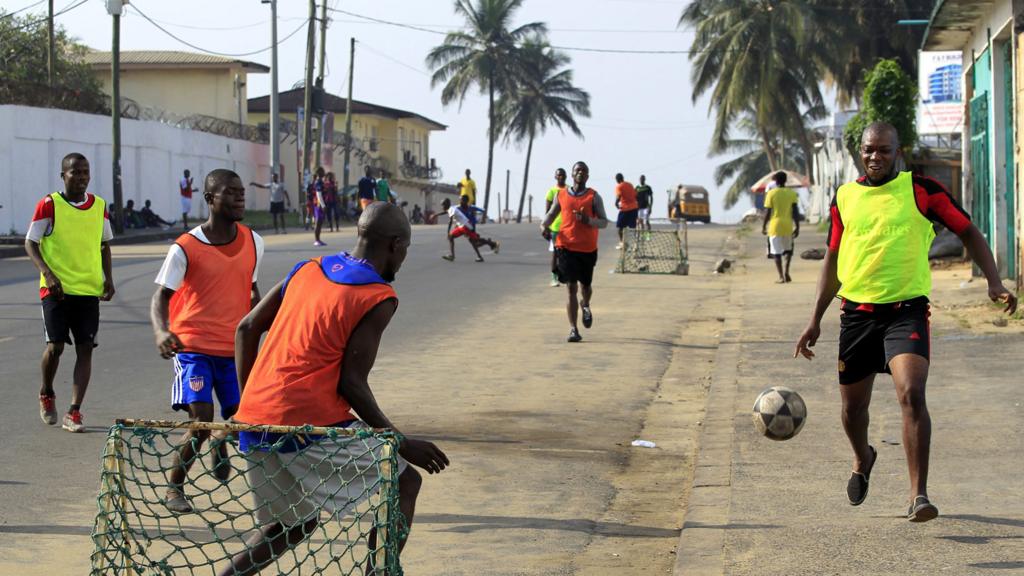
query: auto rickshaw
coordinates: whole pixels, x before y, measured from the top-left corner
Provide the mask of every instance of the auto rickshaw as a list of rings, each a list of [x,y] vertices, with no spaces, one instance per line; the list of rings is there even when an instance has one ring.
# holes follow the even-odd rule
[[[709,194],[707,190],[701,186],[687,185],[679,185],[677,188],[669,207],[669,214],[671,219],[682,219],[688,222],[694,222],[711,223],[710,212]]]

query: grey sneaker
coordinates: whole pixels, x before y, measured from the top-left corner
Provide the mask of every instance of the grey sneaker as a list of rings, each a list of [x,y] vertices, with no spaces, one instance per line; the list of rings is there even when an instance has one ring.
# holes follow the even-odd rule
[[[181,490],[176,488],[169,488],[166,493],[165,500],[165,505],[170,512],[179,513],[189,513],[193,512],[193,508],[186,498]]]
[[[48,425],[55,425],[57,422],[57,413],[55,407],[55,396],[39,396],[40,406],[40,417],[43,422]]]
[[[573,343],[579,342],[583,339],[579,332],[576,328],[571,328],[570,334],[567,339],[568,342]]]
[[[930,502],[926,496],[916,496],[908,510],[908,521],[917,523],[929,521],[937,517],[939,512],[936,506]]]

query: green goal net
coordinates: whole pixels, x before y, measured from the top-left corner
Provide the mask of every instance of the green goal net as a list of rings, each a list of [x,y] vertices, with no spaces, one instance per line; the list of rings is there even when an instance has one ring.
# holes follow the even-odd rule
[[[627,229],[615,271],[619,273],[654,274],[688,274],[687,247],[687,234],[686,223],[674,220],[652,220],[651,230]]]
[[[96,519],[93,534],[92,575],[239,575],[245,563],[257,563],[261,574],[288,575],[400,575],[399,544],[409,533],[398,504],[398,434],[366,428],[358,429],[244,425],[240,424],[120,420],[110,430],[105,445]],[[193,509],[190,513],[174,513],[167,508],[167,492],[184,430],[228,434],[228,459],[215,466],[212,460],[218,441],[212,436],[197,452],[182,489]],[[255,550],[278,545],[276,557],[262,560]],[[244,433],[250,444],[238,453],[238,433]],[[280,527],[277,543],[271,541],[274,525]]]

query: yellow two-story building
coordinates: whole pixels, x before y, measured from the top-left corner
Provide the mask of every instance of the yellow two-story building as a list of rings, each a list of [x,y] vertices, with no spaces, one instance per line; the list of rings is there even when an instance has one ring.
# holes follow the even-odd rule
[[[430,132],[446,130],[445,125],[415,113],[352,99],[352,149],[350,157],[349,193],[363,175],[367,166],[372,167],[374,177],[386,176],[394,192],[407,204],[406,211],[410,213],[417,204],[422,210],[438,211],[443,197],[457,199],[456,188],[440,183],[442,171],[430,155]],[[299,158],[301,151],[301,126],[298,121],[298,112],[304,103],[304,89],[298,88],[279,93],[279,115],[283,125],[280,157],[286,186],[294,199],[302,181]],[[335,174],[340,186],[344,181],[344,134],[346,118],[346,99],[329,93],[324,93],[322,107],[327,115],[325,129],[333,135],[321,145],[322,153],[318,165]],[[269,95],[250,99],[248,103],[248,120],[250,124],[269,127]]]
[[[261,64],[242,60],[182,51],[120,51],[120,97],[130,99],[156,113],[165,113],[181,117],[202,115],[247,125],[247,75],[253,73],[268,73],[271,69]],[[111,52],[94,51],[85,54],[84,61],[99,79],[106,94],[111,95],[112,77]]]

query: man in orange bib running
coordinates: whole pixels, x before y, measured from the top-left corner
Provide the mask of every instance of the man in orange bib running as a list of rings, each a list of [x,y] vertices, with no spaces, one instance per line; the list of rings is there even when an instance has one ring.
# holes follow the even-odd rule
[[[411,228],[400,206],[376,201],[366,206],[359,220],[357,245],[353,251],[300,262],[282,282],[275,286],[237,328],[235,356],[239,382],[243,383],[242,399],[235,420],[256,425],[302,425],[398,429],[380,409],[368,381],[381,338],[398,306],[392,284],[410,246]],[[261,433],[241,432],[240,447],[251,464],[248,475],[254,494],[260,531],[220,574],[237,576],[253,574],[289,548],[307,537],[319,523],[322,508],[341,518],[370,493],[364,486],[379,486],[379,468],[374,465],[383,444],[370,438],[340,450],[328,449],[313,441],[288,453],[267,451],[267,444],[276,441]],[[437,474],[450,463],[444,453],[431,442],[405,437],[399,447],[399,507],[410,527],[422,477],[408,463]],[[359,476],[362,481],[343,485],[339,479]],[[369,534],[370,549],[375,548],[376,529]],[[259,339],[269,331],[261,349]]]
[[[593,321],[591,309],[593,271],[597,261],[599,230],[607,227],[608,223],[601,197],[596,191],[588,187],[589,167],[580,160],[572,168],[573,185],[570,189],[561,189],[541,225],[542,235],[547,239],[551,238],[552,232],[550,228],[560,214],[561,224],[556,239],[556,260],[559,281],[567,285],[569,295],[567,309],[571,329],[567,341],[578,342],[582,340],[577,323],[578,310],[582,311],[584,328],[591,328]],[[578,300],[577,292],[582,286],[582,299]]]
[[[931,280],[928,253],[934,235],[933,222],[940,223],[959,236],[988,281],[989,297],[1006,305],[1007,313],[1015,312],[1018,299],[1002,285],[992,254],[983,236],[937,181],[895,170],[896,161],[901,155],[898,132],[888,123],[875,122],[863,131],[860,154],[867,176],[839,187],[833,199],[828,247],[817,289],[816,304],[809,324],[800,337],[794,354],[813,359],[813,348],[820,335],[820,320],[836,295],[842,298],[838,365],[843,425],[854,452],[853,471],[846,490],[851,505],[859,505],[866,499],[870,475],[878,455],[868,442],[869,406],[876,373],[891,373],[902,411],[904,446],[909,470],[911,494],[907,518],[913,522],[925,522],[938,516],[938,508],[928,500],[927,491],[931,422],[924,397],[930,364],[929,299]]]
[[[216,392],[223,418],[230,418],[237,410],[240,394],[234,362],[234,335],[238,324],[258,301],[257,274],[264,247],[262,238],[238,222],[244,217],[245,189],[238,174],[226,169],[217,169],[207,174],[204,184],[204,198],[209,208],[209,217],[206,222],[179,237],[169,251],[155,281],[158,286],[151,303],[151,318],[158,351],[164,359],[173,359],[175,375],[172,387],[172,409],[188,411],[190,420],[209,422],[214,420],[213,396]],[[184,495],[184,482],[201,446],[210,436],[209,431],[188,431],[181,437],[164,504],[175,513],[189,513],[193,508]],[[226,481],[230,471],[224,435],[218,433],[210,467],[218,479]]]

